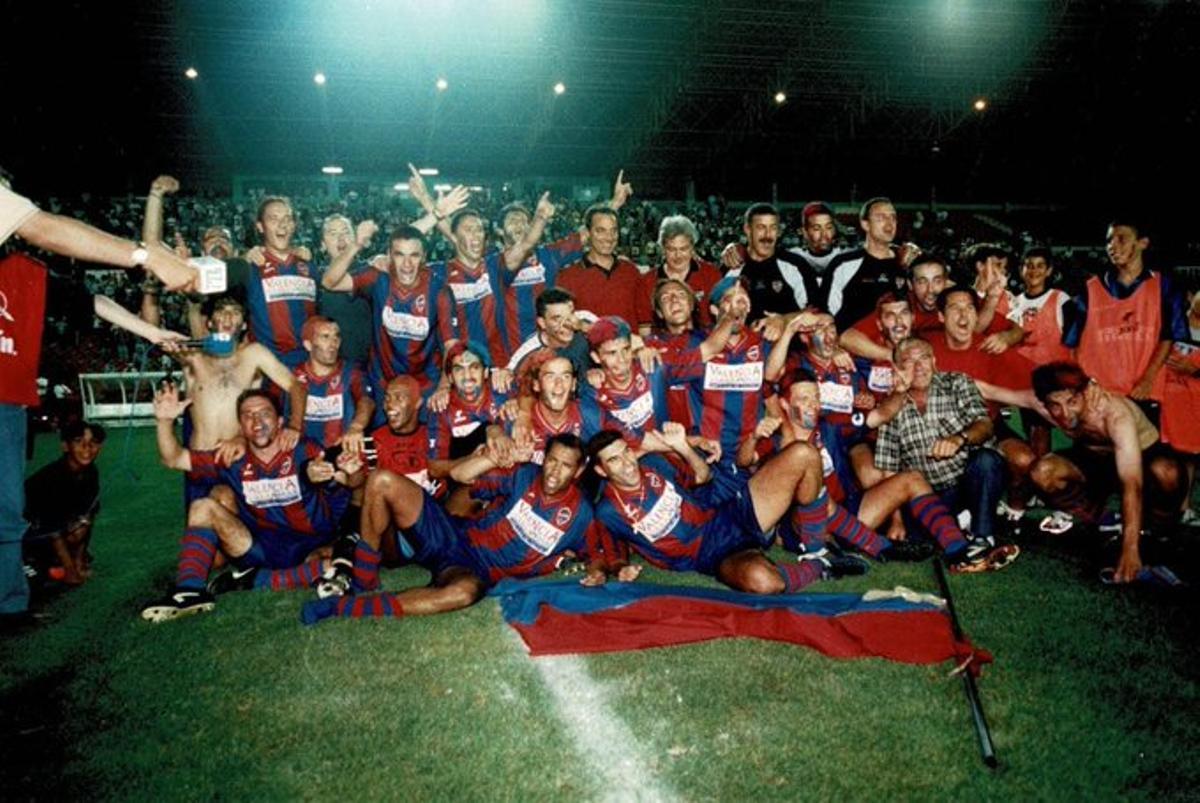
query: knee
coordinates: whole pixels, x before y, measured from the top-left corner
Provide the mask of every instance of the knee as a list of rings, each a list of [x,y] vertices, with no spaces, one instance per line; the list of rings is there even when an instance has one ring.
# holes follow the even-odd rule
[[[1061,473],[1056,466],[1054,460],[1047,455],[1034,461],[1028,471],[1030,481],[1040,490],[1049,492],[1058,490],[1061,485]]]
[[[1182,485],[1183,472],[1177,462],[1171,458],[1158,457],[1150,462],[1147,471],[1160,493],[1171,494],[1176,493]]]
[[[764,560],[745,566],[742,575],[742,590],[751,593],[767,595],[781,594],[785,589],[785,584],[777,568],[772,564]]]
[[[795,442],[787,447],[781,454],[798,474],[808,470],[821,470],[821,457],[817,449],[808,443]]]
[[[386,469],[380,469],[369,474],[365,489],[366,494],[370,496],[376,496],[381,494],[388,495],[393,492],[397,484],[398,475]]]
[[[1007,463],[1015,475],[1022,477],[1028,475],[1038,458],[1030,447],[1023,444],[1010,449],[1006,456]]]
[[[921,472],[914,470],[902,472],[899,476],[903,479],[903,486],[907,495],[910,499],[930,493],[932,493],[932,488]]]
[[[444,589],[444,600],[446,607],[450,610],[456,610],[466,608],[472,605],[482,597],[483,593],[482,583],[472,577],[471,579],[463,580],[454,583]]]
[[[188,526],[208,526],[212,524],[217,514],[216,512],[220,507],[219,503],[211,498],[205,497],[193,501],[188,508],[187,521]]]

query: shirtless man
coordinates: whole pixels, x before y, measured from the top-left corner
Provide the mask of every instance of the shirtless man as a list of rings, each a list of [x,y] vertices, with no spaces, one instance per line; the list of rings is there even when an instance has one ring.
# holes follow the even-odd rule
[[[1121,551],[1112,579],[1119,583],[1137,580],[1143,567],[1139,547],[1146,511],[1151,522],[1168,526],[1178,518],[1187,487],[1185,465],[1177,453],[1159,440],[1158,432],[1133,400],[1102,388],[1074,362],[1056,362],[1038,367],[1033,373],[1033,389],[1053,420],[1075,441],[1069,449],[1040,457],[1030,470],[1030,479],[1050,504],[1090,522],[1097,522],[1110,493],[1120,492],[1122,527]]]
[[[282,449],[294,449],[304,425],[307,389],[263,344],[246,342],[241,338],[245,328],[244,311],[240,302],[230,296],[216,300],[209,324],[211,333],[204,349],[197,350],[166,342],[161,347],[182,364],[190,398],[192,431],[188,443],[189,448],[200,450],[216,449],[220,443],[238,437],[240,432],[235,410],[236,399],[242,391],[259,385],[264,375],[289,395],[290,419],[280,435]],[[208,494],[209,487],[189,475],[185,483],[185,498],[188,503]],[[223,348],[227,353],[216,353]]]

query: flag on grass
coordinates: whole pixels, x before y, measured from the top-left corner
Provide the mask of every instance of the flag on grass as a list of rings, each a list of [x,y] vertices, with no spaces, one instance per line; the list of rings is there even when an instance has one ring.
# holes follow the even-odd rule
[[[955,640],[948,615],[940,598],[899,589],[893,592],[873,591],[863,595],[807,593],[763,596],[718,589],[610,582],[599,588],[584,588],[574,578],[547,582],[502,581],[490,593],[498,597],[504,619],[518,632],[533,656],[620,651],[677,645],[731,637],[753,637],[807,646],[836,658],[881,657],[900,662],[924,664],[953,660],[960,665],[968,661],[973,673],[993,658],[967,641]]]

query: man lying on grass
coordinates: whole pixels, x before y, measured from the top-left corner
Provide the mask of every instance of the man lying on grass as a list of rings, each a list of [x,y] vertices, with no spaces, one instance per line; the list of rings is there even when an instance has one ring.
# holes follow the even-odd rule
[[[215,608],[214,592],[239,588],[291,589],[309,587],[319,580],[328,562],[322,553],[338,534],[338,524],[351,498],[350,486],[362,482],[361,459],[343,454],[336,467],[325,459],[321,446],[306,438],[291,448],[284,448],[280,414],[274,400],[263,390],[244,390],[237,399],[236,409],[241,432],[247,443],[247,452],[229,466],[220,465],[213,451],[186,450],[176,439],[172,422],[184,412],[191,400],[180,401],[176,386],[168,382],[156,392],[154,406],[160,457],[165,466],[220,482],[207,497],[197,499],[189,506],[185,533],[180,551],[176,586],[170,594],[142,609],[142,618],[157,623]],[[207,586],[208,575],[221,554],[232,563],[233,569]]]
[[[355,553],[352,595],[309,601],[302,610],[302,621],[309,625],[332,616],[352,618],[434,614],[466,608],[481,599],[489,586],[506,577],[525,578],[553,572],[571,558],[592,555],[590,569],[603,576],[601,549],[589,540],[593,533],[591,505],[575,484],[583,470],[584,450],[577,436],[562,433],[547,439],[543,465],[526,462],[510,470],[497,470],[497,462],[486,447],[454,465],[451,477],[469,487],[471,498],[494,503],[478,519],[455,518],[419,485],[408,478],[383,469],[372,472],[367,484],[360,540]],[[433,574],[430,585],[394,593],[364,593],[379,587],[379,565],[385,554],[406,554]],[[529,461],[533,453],[527,447],[516,455],[521,461]]]
[[[587,447],[597,473],[604,479],[596,517],[616,542],[628,544],[654,566],[675,571],[695,571],[711,575],[735,590],[763,594],[795,592],[817,579],[864,573],[866,565],[858,558],[837,556],[776,566],[762,551],[773,542],[775,527],[795,503],[823,532],[828,498],[821,494],[823,483],[821,456],[811,444],[794,442],[766,461],[752,477],[723,460],[712,467],[689,444],[683,426],[673,422],[665,424],[659,437],[686,466],[685,470],[656,453],[639,458],[618,430],[605,430],[592,438]],[[635,579],[640,568],[612,563],[619,580]],[[601,567],[590,567],[586,583],[599,585],[606,579]]]

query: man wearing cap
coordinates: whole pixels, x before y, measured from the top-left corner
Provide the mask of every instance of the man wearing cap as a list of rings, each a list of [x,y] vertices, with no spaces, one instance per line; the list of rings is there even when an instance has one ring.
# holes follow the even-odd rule
[[[804,246],[790,249],[787,253],[807,263],[823,283],[831,261],[847,250],[837,245],[838,232],[834,211],[831,206],[822,201],[813,201],[803,207],[801,215]]]

